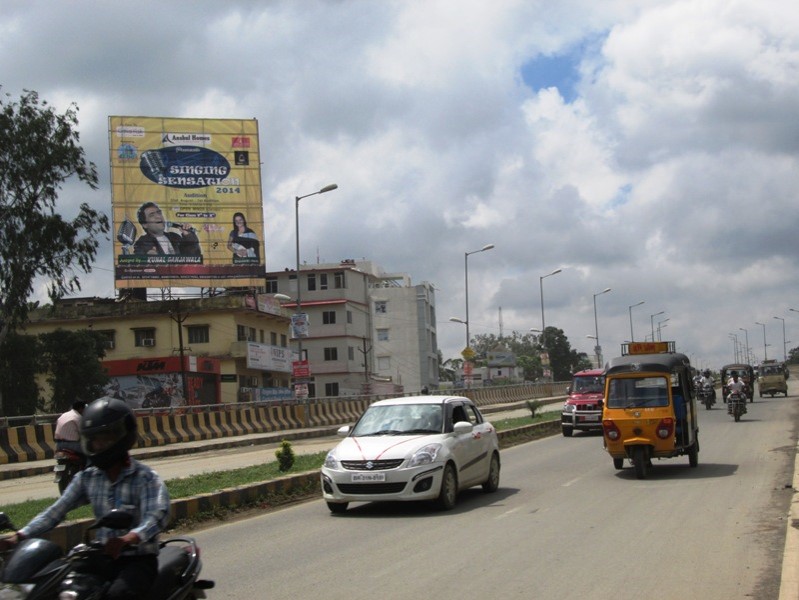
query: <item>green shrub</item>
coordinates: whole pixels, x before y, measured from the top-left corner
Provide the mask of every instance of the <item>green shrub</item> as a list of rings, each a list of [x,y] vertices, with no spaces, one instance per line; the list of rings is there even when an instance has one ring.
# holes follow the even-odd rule
[[[544,404],[539,400],[527,400],[526,404],[528,408],[531,412],[531,418],[534,419],[536,418],[536,413]]]
[[[274,452],[278,462],[280,471],[285,472],[290,470],[294,464],[295,460],[295,455],[290,442],[286,440],[283,440],[279,449]]]

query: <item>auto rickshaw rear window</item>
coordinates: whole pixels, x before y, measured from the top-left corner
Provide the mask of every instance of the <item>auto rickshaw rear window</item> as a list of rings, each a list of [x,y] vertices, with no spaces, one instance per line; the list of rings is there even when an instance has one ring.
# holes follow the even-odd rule
[[[669,380],[664,377],[643,377],[641,378],[614,378],[610,380],[608,392],[607,407],[612,408],[659,407],[669,406],[668,392]]]

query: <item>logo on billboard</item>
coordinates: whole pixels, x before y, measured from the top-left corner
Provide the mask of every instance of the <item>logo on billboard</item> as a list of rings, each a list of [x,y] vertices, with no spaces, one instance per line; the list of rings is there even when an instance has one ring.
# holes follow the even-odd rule
[[[123,143],[118,147],[117,151],[117,155],[120,161],[129,161],[134,160],[138,158],[138,150],[135,145],[128,143]]]
[[[206,145],[211,143],[213,137],[209,134],[203,133],[164,133],[162,137],[162,144],[167,145],[173,144],[176,145],[190,144],[195,145]]]
[[[144,151],[141,157],[140,168],[143,175],[156,184],[174,188],[197,188],[218,185],[238,185],[238,179],[228,179],[231,169],[230,164],[224,156],[212,150],[195,146],[175,146]]]
[[[250,138],[247,136],[234,136],[232,139],[232,148],[250,148],[251,146]]]

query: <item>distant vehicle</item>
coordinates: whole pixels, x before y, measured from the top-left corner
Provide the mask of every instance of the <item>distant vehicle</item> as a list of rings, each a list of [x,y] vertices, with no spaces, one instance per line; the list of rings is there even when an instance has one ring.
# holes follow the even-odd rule
[[[587,431],[591,430],[602,431],[602,401],[604,394],[604,371],[600,369],[591,369],[577,372],[573,375],[571,384],[567,389],[568,396],[562,411],[561,429],[564,436],[570,437],[575,429]]]
[[[432,500],[442,511],[455,507],[458,491],[480,484],[485,492],[494,492],[499,488],[500,460],[498,437],[495,429],[482,415],[469,398],[454,396],[424,396],[381,400],[370,405],[353,427],[345,426],[338,430],[338,434],[345,437],[327,456],[321,470],[321,482],[323,497],[332,513],[343,513],[351,502]]]
[[[775,360],[765,360],[758,366],[758,378],[757,378],[759,394],[761,398],[768,393],[773,398],[776,393],[783,393],[787,398],[787,379],[788,375],[784,364]]]
[[[723,400],[726,404],[729,393],[727,384],[733,373],[737,373],[739,377],[746,385],[748,389],[748,394],[750,403],[754,401],[754,386],[756,379],[754,369],[751,365],[743,363],[732,363],[722,367],[720,374],[722,385],[722,392]]]

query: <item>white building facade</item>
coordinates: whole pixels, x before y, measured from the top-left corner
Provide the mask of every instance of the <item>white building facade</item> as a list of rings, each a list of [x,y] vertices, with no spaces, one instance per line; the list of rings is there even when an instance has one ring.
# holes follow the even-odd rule
[[[438,356],[434,288],[428,283],[413,285],[409,275],[386,273],[371,261],[346,260],[332,264],[301,265],[299,278],[301,312],[308,315],[308,336],[303,339],[303,353],[309,364],[310,372],[308,391],[311,397],[358,395],[368,393],[418,393],[424,388],[431,390],[438,388]],[[297,279],[295,269],[266,273],[266,294],[285,294],[293,300],[283,306],[296,309]],[[291,346],[297,349],[296,339]]]

